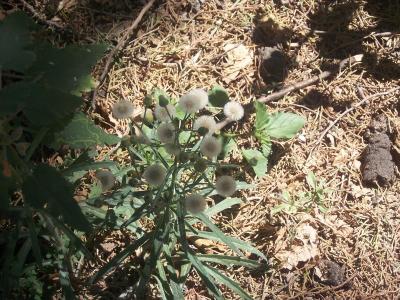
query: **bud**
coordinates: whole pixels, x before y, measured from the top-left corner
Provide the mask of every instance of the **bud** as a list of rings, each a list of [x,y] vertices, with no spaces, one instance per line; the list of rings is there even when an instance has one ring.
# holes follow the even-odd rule
[[[209,128],[201,127],[198,129],[198,133],[202,136],[206,136],[204,135],[208,134],[209,130],[207,129]]]
[[[143,101],[144,106],[148,108],[152,106],[153,104],[153,99],[151,95],[146,95]]]
[[[204,172],[207,169],[208,165],[206,160],[201,158],[199,159],[194,163],[194,167],[195,171],[196,171],[200,173]]]
[[[185,163],[190,159],[190,155],[189,154],[185,152],[181,152],[178,157],[179,157],[179,160],[181,163]]]
[[[146,110],[143,114],[142,116],[143,120],[146,125],[149,125],[153,124],[154,120],[153,112],[150,110]]]
[[[168,98],[163,95],[160,95],[159,98],[159,105],[162,107],[166,107],[169,103],[169,102]]]

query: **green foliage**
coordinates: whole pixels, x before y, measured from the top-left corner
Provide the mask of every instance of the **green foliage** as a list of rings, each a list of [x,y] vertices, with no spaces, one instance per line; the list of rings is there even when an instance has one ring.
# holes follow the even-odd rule
[[[96,163],[86,155],[61,170],[43,163],[50,151],[45,144],[58,148],[66,144],[72,149],[85,148],[103,144],[116,144],[119,139],[104,132],[81,113],[77,112],[82,104],[81,93],[89,91],[95,84],[90,74],[92,67],[103,54],[105,45],[69,46],[59,49],[40,39],[40,28],[28,17],[19,11],[6,17],[0,24],[0,73],[2,86],[0,86],[0,196],[1,217],[7,219],[8,229],[0,240],[1,245],[5,241],[7,248],[0,256],[0,298],[7,299],[12,295],[22,299],[25,292],[30,294],[27,298],[41,298],[43,289],[35,276],[39,273],[47,272],[49,267],[53,272],[58,271],[61,285],[67,298],[73,298],[73,290],[68,273],[70,261],[80,254],[90,259],[91,255],[81,240],[78,232],[89,232],[92,226],[73,197],[74,189],[73,183],[88,170],[106,166],[108,162]],[[60,258],[50,261],[46,258],[51,254]]]
[[[261,144],[261,152],[257,150],[242,150],[243,155],[248,162],[252,167],[258,177],[264,176],[267,171],[268,161],[272,148],[271,138],[282,139],[289,139],[294,137],[301,129],[305,123],[305,119],[302,117],[291,113],[279,112],[271,114],[267,111],[265,104],[255,101],[256,119],[254,129],[254,135]]]
[[[324,214],[327,210],[324,203],[325,193],[326,195],[327,191],[324,187],[324,182],[318,181],[314,173],[311,172],[306,175],[306,180],[308,187],[308,191],[301,193],[297,196],[292,197],[286,190],[282,194],[282,203],[272,208],[271,211],[272,214],[276,214],[282,212],[289,214],[293,214],[298,212],[307,211],[305,212],[311,211],[315,206]]]
[[[86,148],[98,145],[100,146],[105,145],[110,145],[118,143],[121,139],[116,136],[107,133],[99,127],[95,125],[93,121],[88,118],[85,114],[81,112],[77,112],[72,118],[68,124],[61,130],[54,133],[54,138],[50,139],[51,140],[50,145],[53,149],[59,149],[63,145],[67,145],[74,149]]]
[[[218,85],[214,85],[208,94],[210,103],[215,107],[223,107],[228,101],[229,103],[229,96],[226,90],[222,87]]]
[[[32,207],[38,209],[48,209],[51,214],[56,217],[61,216],[65,222],[77,230],[86,232],[90,230],[90,225],[82,213],[78,205],[75,201],[72,201],[73,193],[73,186],[54,168],[43,164],[37,166],[33,171],[32,175],[27,177],[24,182],[22,189],[26,203]]]
[[[5,19],[0,25],[0,69],[5,70],[13,70],[21,72],[25,71],[34,61],[37,55],[29,48],[32,44],[32,33],[31,29],[35,26],[34,22],[24,14],[20,12],[16,12]]]

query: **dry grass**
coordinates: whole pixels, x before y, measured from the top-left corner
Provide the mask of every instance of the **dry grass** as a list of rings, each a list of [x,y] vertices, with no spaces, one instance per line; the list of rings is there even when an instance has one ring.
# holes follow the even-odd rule
[[[262,82],[257,70],[257,45],[252,39],[255,21],[265,16],[273,18],[280,28],[292,31],[281,44],[290,59],[289,70],[285,83],[296,82],[307,78],[324,67],[350,55],[365,53],[366,63],[355,65],[339,74],[336,78],[302,90],[270,105],[270,111],[290,111],[307,117],[307,124],[302,132],[304,138],[276,144],[277,153],[282,152],[280,157],[275,157],[273,166],[265,178],[254,179],[249,169],[245,169],[245,180],[258,185],[256,189],[243,194],[247,202],[230,215],[219,216],[218,221],[225,231],[250,242],[271,258],[270,269],[264,274],[256,274],[240,269],[226,271],[257,299],[395,299],[400,293],[400,193],[400,184],[398,180],[388,189],[364,188],[361,183],[359,159],[365,146],[363,134],[371,119],[377,112],[385,114],[391,123],[393,132],[399,132],[399,93],[377,98],[347,115],[334,126],[320,144],[314,145],[326,127],[351,104],[360,101],[356,87],[362,87],[367,95],[387,90],[399,84],[398,72],[400,39],[398,35],[374,36],[373,33],[394,29],[369,7],[376,1],[342,1],[338,4],[326,4],[332,1],[296,1],[286,6],[280,6],[271,1],[204,1],[199,10],[195,11],[189,1],[166,1],[150,13],[140,27],[137,39],[130,42],[109,74],[97,111],[92,115],[109,130],[123,134],[125,125],[118,123],[109,114],[110,105],[123,98],[132,101],[139,107],[145,95],[154,87],[162,88],[176,97],[196,86],[208,88],[215,84],[225,86],[232,98],[246,104],[263,92],[275,88]],[[82,3],[63,16],[75,28],[80,25],[78,38],[82,41],[104,39],[115,40],[131,21],[121,11],[102,16],[110,24],[112,19],[115,24],[107,27],[106,33],[95,26],[91,10]],[[291,214],[281,213],[271,215],[271,209],[282,202],[281,193],[287,191],[294,196],[308,190],[304,179],[311,170],[325,183],[326,195],[324,202],[329,211],[323,214],[315,204]],[[283,250],[290,250],[293,245],[296,228],[305,223],[309,224],[317,230],[318,256],[290,271],[283,269],[276,255]],[[255,56],[254,63],[241,70],[236,80],[226,83],[225,44],[231,44],[244,44]],[[315,266],[320,259],[329,259],[345,267],[346,284],[333,287],[319,283],[313,274]],[[239,147],[256,147],[249,135],[251,124],[242,123],[238,128],[240,134]],[[207,296],[195,274],[189,280],[190,291]],[[336,31],[335,40],[322,32],[316,33],[312,30]],[[320,10],[325,5],[339,12],[326,15],[333,10]],[[226,290],[226,299],[234,299],[234,295]],[[92,26],[83,25],[75,21],[88,22]],[[265,35],[266,42],[272,39]]]

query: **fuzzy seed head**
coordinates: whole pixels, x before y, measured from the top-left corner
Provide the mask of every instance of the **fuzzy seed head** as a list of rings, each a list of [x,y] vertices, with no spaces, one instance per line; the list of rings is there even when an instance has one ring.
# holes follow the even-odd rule
[[[166,176],[166,171],[164,167],[163,167],[159,164],[155,164],[146,168],[142,176],[145,181],[149,184],[155,186],[159,186],[163,183]]]
[[[195,120],[193,126],[193,130],[197,131],[201,128],[205,128],[209,131],[207,132],[208,134],[212,134],[215,132],[216,128],[216,122],[212,116],[200,116],[199,118]]]
[[[215,186],[218,194],[225,197],[228,197],[234,194],[236,190],[236,181],[230,176],[225,175],[220,177],[216,180],[216,184]]]
[[[224,113],[227,118],[234,121],[237,121],[243,118],[244,114],[244,109],[242,105],[240,103],[231,101],[224,105]]]
[[[114,186],[115,182],[115,178],[113,174],[108,170],[100,170],[96,172],[96,177],[99,181],[102,187],[102,191],[104,192],[111,189]]]
[[[222,145],[221,141],[216,138],[212,136],[205,136],[202,141],[200,145],[200,152],[205,156],[209,158],[217,157],[220,153],[222,150]]]
[[[185,203],[187,211],[188,211],[193,214],[196,214],[204,211],[207,205],[205,198],[202,195],[198,194],[192,194],[185,198]]]
[[[157,130],[157,135],[159,139],[162,143],[173,143],[175,139],[175,128],[173,124],[171,123],[161,123]]]
[[[128,101],[124,100],[118,102],[113,105],[112,110],[113,116],[117,119],[124,119],[132,117],[134,112],[134,107],[132,103]]]
[[[158,120],[162,122],[170,122],[176,115],[176,110],[174,106],[170,104],[167,104],[167,105],[163,107],[159,105],[156,105],[154,112],[155,115],[157,119]]]
[[[194,89],[181,97],[178,104],[179,106],[185,113],[190,114],[197,112],[205,107],[208,103],[208,96],[207,92],[202,89]]]

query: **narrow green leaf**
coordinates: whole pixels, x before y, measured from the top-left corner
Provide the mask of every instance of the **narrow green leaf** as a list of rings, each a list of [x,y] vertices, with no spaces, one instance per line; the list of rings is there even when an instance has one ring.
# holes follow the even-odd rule
[[[225,236],[226,239],[230,239],[231,243],[235,243],[236,247],[243,251],[246,251],[257,255],[261,258],[267,261],[267,259],[263,253],[249,244],[239,239],[234,238],[229,236]],[[219,236],[213,232],[205,231],[197,231],[195,235],[199,237],[217,241],[219,242],[223,242],[225,241],[221,240]]]
[[[101,278],[113,270],[117,267],[129,256],[139,247],[141,246],[151,238],[152,234],[148,233],[146,233],[141,237],[128,246],[122,251],[115,256],[104,266],[90,279],[90,283],[93,284],[95,283]]]
[[[267,171],[268,161],[266,157],[259,151],[254,149],[242,149],[242,153],[244,157],[247,161],[252,167],[257,177],[263,177]]]
[[[253,269],[258,268],[262,265],[257,261],[245,258],[226,255],[203,254],[200,254],[196,256],[198,257],[200,261],[205,262],[211,262],[228,266],[242,266]]]
[[[206,286],[209,291],[216,298],[214,299],[220,300],[224,299],[220,290],[211,277],[205,265],[203,265],[199,259],[189,251],[187,251],[186,254],[189,260],[197,271],[199,275],[205,283]]]
[[[237,255],[242,256],[243,256],[242,252],[238,249],[234,243],[232,243],[230,239],[215,225],[213,223],[204,213],[198,213],[200,214],[196,214],[196,217],[200,219],[204,224],[218,236],[221,240],[223,242],[231,248]]]
[[[242,200],[239,198],[226,198],[226,199],[211,207],[204,211],[204,214],[208,216],[209,217],[211,217],[235,205],[242,203]]]
[[[72,148],[77,149],[82,148],[86,148],[98,145],[110,145],[118,143],[121,140],[118,136],[106,133],[103,129],[95,125],[93,121],[88,118],[84,113],[78,111],[74,116],[69,122],[63,129],[59,131],[53,132],[48,143],[48,145],[54,149],[59,149],[63,145],[67,145]]]
[[[205,266],[208,272],[218,281],[226,286],[233,291],[243,299],[248,300],[252,300],[253,298],[245,291],[234,281],[232,279],[221,273],[216,269],[209,266]]]
[[[94,259],[93,255],[90,252],[83,243],[81,239],[75,235],[76,234],[56,218],[52,217],[51,215],[47,214],[51,219],[55,226],[59,228],[68,238],[69,239],[71,244],[74,246],[80,251],[88,258],[93,261]],[[42,211],[42,213],[47,213],[43,211]]]
[[[289,139],[295,136],[301,129],[305,123],[305,118],[301,116],[292,113],[278,112],[271,115],[268,122],[265,127],[266,132],[272,137],[275,138]]]
[[[214,85],[208,93],[209,98],[209,102],[210,102],[212,106],[217,107],[223,107],[228,101],[229,103],[229,96],[226,90],[222,87],[218,85]]]
[[[167,295],[165,289],[168,288],[168,284],[163,280],[156,276],[153,276],[156,280],[159,288],[158,289],[160,293],[161,297],[161,299],[165,300],[169,300],[169,298],[167,298]]]

